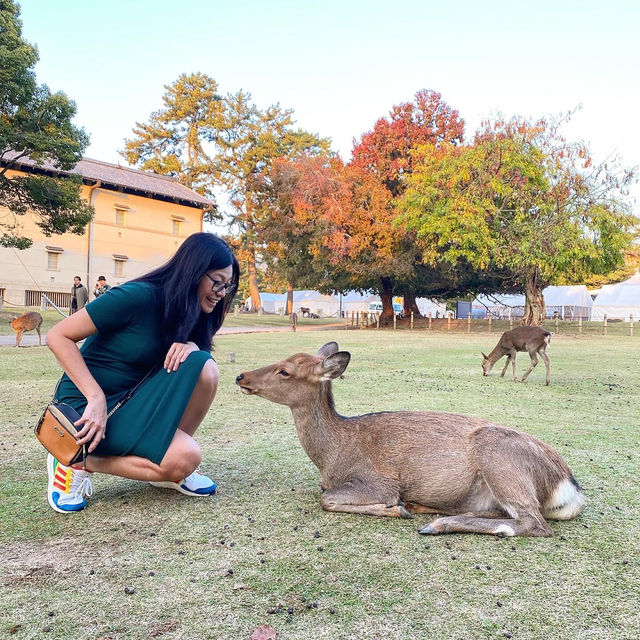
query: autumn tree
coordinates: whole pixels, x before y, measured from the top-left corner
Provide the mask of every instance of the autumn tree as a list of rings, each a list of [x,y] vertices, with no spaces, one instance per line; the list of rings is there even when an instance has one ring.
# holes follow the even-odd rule
[[[389,191],[390,201],[399,198],[405,190],[408,176],[413,172],[414,164],[413,150],[422,145],[459,144],[463,141],[464,123],[457,111],[443,101],[441,94],[430,90],[422,90],[416,93],[412,102],[403,103],[393,107],[388,117],[380,118],[371,131],[364,134],[353,149],[351,164]],[[428,276],[429,269],[421,265],[421,253],[415,244],[415,235],[411,230],[394,227],[395,250],[405,253],[400,263],[415,263],[412,278],[405,268],[405,275],[389,273],[385,275],[387,285],[394,281],[395,292],[404,295],[405,313],[419,313],[415,300],[416,296],[431,291],[429,279],[424,280],[417,275]],[[390,296],[385,294],[383,301],[383,317],[390,317],[393,313]],[[386,216],[390,224],[392,216],[391,211]]]
[[[32,243],[31,239],[21,235],[20,217],[30,213],[46,236],[68,232],[82,234],[94,211],[81,196],[81,178],[75,177],[54,178],[42,175],[8,176],[12,170],[21,170],[21,160],[28,159],[39,166],[47,162],[55,168],[70,170],[80,160],[89,140],[85,132],[71,123],[77,109],[75,105],[63,92],[52,93],[46,85],[38,85],[33,69],[38,60],[37,49],[23,39],[18,5],[11,0],[0,0],[0,206],[7,208],[0,215],[0,246],[27,249]]]
[[[511,273],[526,296],[524,324],[540,324],[546,316],[542,288],[568,279],[575,283],[592,274],[608,272],[620,266],[638,221],[630,212],[624,196],[625,189],[633,178],[631,172],[615,169],[605,164],[594,167],[586,145],[568,142],[559,131],[560,123],[541,120],[533,123],[519,118],[484,123],[472,145],[461,147],[450,145],[422,148],[400,204],[400,222],[416,232],[426,264],[436,264],[442,260],[454,264],[462,258],[479,270],[501,269]]]

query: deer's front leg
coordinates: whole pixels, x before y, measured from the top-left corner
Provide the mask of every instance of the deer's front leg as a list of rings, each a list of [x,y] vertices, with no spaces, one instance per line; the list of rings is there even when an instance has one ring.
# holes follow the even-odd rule
[[[512,365],[513,381],[515,382],[517,381],[516,372],[516,353],[517,353],[514,349],[509,355]]]
[[[511,359],[510,355],[507,355],[506,363],[505,364],[501,374],[501,377],[504,377],[506,371],[510,363]]]
[[[413,517],[400,500],[398,495],[392,496],[386,496],[375,487],[371,487],[359,482],[347,482],[339,487],[325,491],[322,496],[321,501],[322,508],[327,511],[334,512],[354,513],[382,517],[392,517],[409,518]]]

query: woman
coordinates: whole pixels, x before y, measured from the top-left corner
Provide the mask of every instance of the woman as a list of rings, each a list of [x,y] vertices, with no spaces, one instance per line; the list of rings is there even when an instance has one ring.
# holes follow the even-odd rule
[[[87,446],[86,466],[66,467],[48,454],[48,502],[54,510],[65,513],[81,510],[87,505],[84,496],[92,493],[90,472],[107,473],[177,490],[192,497],[215,493],[216,483],[195,471],[201,461],[201,452],[193,436],[212,403],[217,389],[218,368],[210,354],[212,338],[220,327],[235,295],[240,274],[237,261],[224,240],[210,233],[196,233],[187,238],[169,262],[148,274],[110,290],[76,313],[63,320],[48,332],[46,341],[65,372],[56,393],[57,400],[71,405],[80,413],[78,442]],[[152,371],[132,397],[107,420],[107,414],[125,393],[135,386]],[[75,344],[86,338],[81,350]]]

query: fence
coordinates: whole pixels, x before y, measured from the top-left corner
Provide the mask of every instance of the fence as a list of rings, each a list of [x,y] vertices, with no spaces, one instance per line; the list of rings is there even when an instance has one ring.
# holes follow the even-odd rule
[[[71,292],[53,292],[34,290],[25,290],[25,307],[41,307],[42,299],[43,294],[47,296],[53,303],[59,307],[68,309],[71,303]]]
[[[450,313],[446,318],[422,317],[414,317],[413,313],[409,318],[400,319],[394,316],[393,320],[385,324],[381,322],[379,313],[361,312],[353,312],[345,317],[345,329],[385,328],[438,331],[457,333],[501,333],[519,326],[519,320],[513,317],[506,319],[497,319],[491,316],[487,318],[479,319],[472,317],[454,319]],[[627,322],[617,319],[609,319],[605,317],[603,321],[585,321],[581,316],[574,319],[563,319],[558,316],[554,318],[547,318],[542,326],[553,333],[561,335],[621,335],[634,336],[634,319],[632,315]]]

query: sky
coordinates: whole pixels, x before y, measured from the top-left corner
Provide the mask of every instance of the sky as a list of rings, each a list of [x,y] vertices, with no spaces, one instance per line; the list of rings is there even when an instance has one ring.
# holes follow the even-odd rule
[[[397,103],[410,102],[419,89],[434,90],[464,118],[469,138],[483,120],[500,114],[530,117],[555,116],[579,108],[563,131],[569,139],[588,142],[597,163],[618,155],[626,168],[640,165],[640,3],[635,0],[508,0],[421,0],[108,0],[21,0],[23,37],[39,48],[40,61],[36,67],[37,80],[65,93],[78,104],[77,122],[92,138],[85,157],[127,165],[119,153],[136,122],[144,122],[161,106],[163,91],[183,73],[202,72],[217,80],[221,94],[247,90],[261,109],[275,103],[293,110],[297,126],[332,140],[332,148],[348,160],[354,143]],[[640,187],[635,186],[631,194],[640,201]]]

